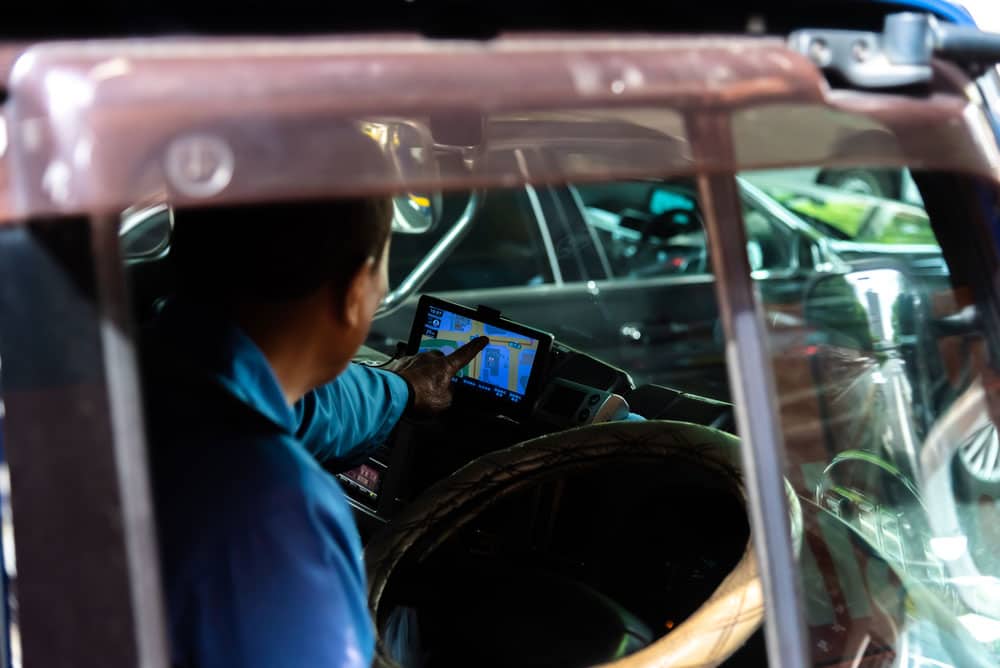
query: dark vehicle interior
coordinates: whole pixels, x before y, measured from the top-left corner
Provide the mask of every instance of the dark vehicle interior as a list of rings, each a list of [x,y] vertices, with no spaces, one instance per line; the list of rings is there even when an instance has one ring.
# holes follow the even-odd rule
[[[745,558],[749,538],[731,404],[656,385],[636,386],[627,372],[555,339],[526,364],[531,380],[522,384],[522,406],[458,386],[455,407],[436,419],[404,419],[390,438],[351,470],[331,469],[353,504],[371,568],[385,574],[371,585],[383,589],[375,611],[380,625],[397,606],[417,609],[423,645],[434,666],[585,665],[619,659],[667,635],[698,609]],[[156,236],[140,226],[128,242],[141,256],[128,264],[138,318],[146,318],[170,291],[172,257],[150,239]],[[514,326],[486,306],[466,313],[483,321],[487,334]],[[759,635],[743,651],[749,665],[760,665],[764,645]],[[493,469],[490,486],[462,480],[477,466]],[[362,363],[381,365],[390,357],[372,349],[362,349]],[[659,422],[593,424],[625,417],[630,411]],[[426,499],[453,498],[447,514],[429,510]],[[411,236],[401,245],[417,262],[421,236]],[[488,229],[466,238],[489,252]],[[475,271],[475,266],[457,266],[448,271]],[[599,438],[589,449],[580,439]],[[484,488],[496,493],[482,499]],[[505,203],[503,190],[494,202]],[[643,429],[653,424],[667,430]],[[401,548],[400,535],[410,536]]]

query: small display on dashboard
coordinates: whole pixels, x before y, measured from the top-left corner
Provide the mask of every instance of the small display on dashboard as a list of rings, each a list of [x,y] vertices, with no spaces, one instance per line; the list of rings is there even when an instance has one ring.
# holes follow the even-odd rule
[[[512,408],[529,404],[536,395],[539,373],[551,344],[551,335],[503,319],[494,311],[487,309],[475,310],[426,296],[421,301],[411,335],[410,348],[412,353],[436,350],[448,354],[475,339],[484,336],[489,337],[489,343],[481,353],[457,373],[453,381],[466,397],[478,397],[480,401],[488,400]]]
[[[455,381],[495,395],[516,404],[524,399],[540,340],[499,327],[489,325],[471,318],[432,305],[428,310],[423,334],[419,346],[419,352],[438,350],[448,355],[462,345],[482,336],[489,336],[490,342],[481,354],[456,374]]]
[[[376,496],[379,492],[381,477],[380,471],[366,464],[363,464],[355,468],[342,473],[343,476],[349,479],[369,492]]]

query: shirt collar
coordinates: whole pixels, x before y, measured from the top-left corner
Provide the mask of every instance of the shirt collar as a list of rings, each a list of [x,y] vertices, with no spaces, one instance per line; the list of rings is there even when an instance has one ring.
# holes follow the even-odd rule
[[[176,298],[169,300],[158,315],[154,329],[173,350],[236,398],[287,432],[293,434],[298,426],[294,411],[287,404],[281,387],[264,354],[249,336],[235,323],[208,307]]]

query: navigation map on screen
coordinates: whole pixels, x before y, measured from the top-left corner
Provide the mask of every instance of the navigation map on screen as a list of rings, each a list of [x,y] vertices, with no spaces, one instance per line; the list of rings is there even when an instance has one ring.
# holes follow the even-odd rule
[[[521,401],[524,397],[539,343],[537,339],[478,321],[431,305],[428,312],[418,351],[438,350],[448,354],[472,340],[484,335],[489,337],[490,343],[479,355],[456,375],[456,382],[471,386],[515,403]]]

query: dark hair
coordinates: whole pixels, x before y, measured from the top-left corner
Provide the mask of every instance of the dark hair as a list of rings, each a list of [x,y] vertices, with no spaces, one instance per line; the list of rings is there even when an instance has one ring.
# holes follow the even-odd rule
[[[380,260],[391,230],[392,205],[388,197],[363,198],[256,204],[175,210],[171,251],[178,289],[185,297],[222,306],[249,303],[290,301],[310,295],[330,281],[338,295],[345,295],[350,280],[370,257]]]

